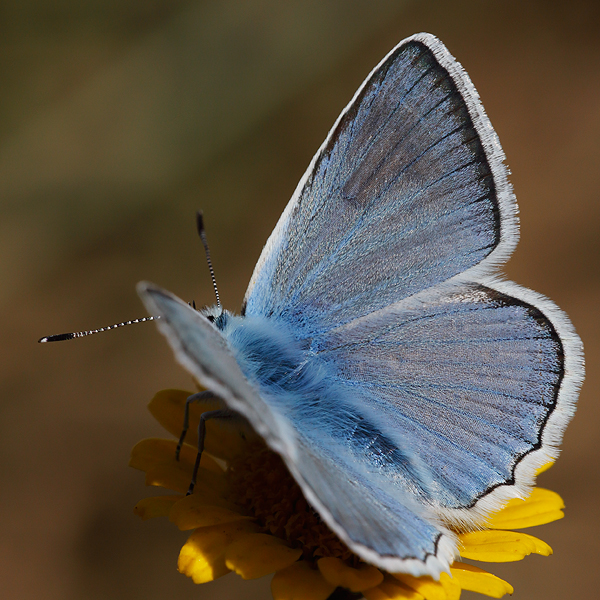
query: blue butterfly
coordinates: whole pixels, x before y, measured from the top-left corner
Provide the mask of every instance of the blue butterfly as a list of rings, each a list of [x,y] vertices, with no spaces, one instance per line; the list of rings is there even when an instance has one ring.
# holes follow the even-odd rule
[[[436,37],[421,33],[399,43],[370,74],[336,122],[306,172],[260,256],[238,317],[217,307],[196,311],[169,293],[147,283],[139,284],[139,293],[183,365],[205,386],[245,419],[283,459],[309,502],[333,531],[361,558],[386,570],[439,578],[457,555],[456,530],[474,529],[509,499],[526,495],[533,485],[537,468],[555,459],[564,430],[574,412],[577,393],[583,378],[582,345],[567,317],[549,299],[498,277],[498,267],[508,259],[518,240],[517,206],[507,176],[503,151],[467,74]]]

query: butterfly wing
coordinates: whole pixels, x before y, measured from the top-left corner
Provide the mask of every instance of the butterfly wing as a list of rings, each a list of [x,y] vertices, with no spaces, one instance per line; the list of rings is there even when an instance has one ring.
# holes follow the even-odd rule
[[[247,380],[230,350],[226,341],[214,325],[204,316],[168,292],[146,282],[140,282],[137,287],[138,292],[151,314],[158,316],[157,326],[169,342],[182,365],[197,378],[199,382],[226,402],[229,407],[248,419],[256,431],[277,451],[283,454],[289,454],[294,442],[294,431],[283,418],[277,419],[253,386]],[[289,447],[284,445],[289,441]]]
[[[146,283],[139,283],[138,290],[149,311],[161,318],[156,323],[173,348],[178,361],[195,376],[201,384],[217,394],[232,408],[245,417],[275,451],[280,454],[308,500],[333,530],[360,556],[392,572],[409,572],[416,576],[428,574],[437,577],[443,571],[447,571],[455,553],[456,543],[454,535],[444,528],[435,514],[417,502],[404,490],[387,486],[385,477],[373,478],[363,464],[353,461],[344,442],[319,435],[327,419],[321,421],[321,427],[313,425],[305,428],[295,419],[294,424],[277,406],[264,400],[269,397],[269,390],[258,390],[243,374],[226,340],[211,322],[170,293]]]
[[[457,276],[486,272],[506,259],[517,241],[516,205],[507,178],[501,147],[466,73],[436,37],[423,33],[401,42],[372,72],[339,118],[313,160],[266,245],[256,267],[244,303],[245,314],[271,316],[288,321],[302,337],[309,337],[374,311]]]
[[[444,522],[470,527],[481,524],[485,516],[511,498],[525,496],[533,485],[538,468],[556,459],[562,434],[575,409],[576,396],[583,377],[582,345],[565,315],[551,301],[513,283],[499,282],[485,285],[478,283],[444,286],[396,304],[320,336],[312,346],[335,382],[342,382],[352,389],[353,395],[345,395],[346,409],[372,424],[373,438],[382,437],[394,448],[402,448],[409,439],[414,458],[424,462],[428,479],[420,497]],[[405,470],[408,486],[419,487],[419,479]]]

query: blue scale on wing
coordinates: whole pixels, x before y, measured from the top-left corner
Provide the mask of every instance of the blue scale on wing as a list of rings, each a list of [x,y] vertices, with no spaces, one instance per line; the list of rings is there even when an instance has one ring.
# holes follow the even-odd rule
[[[479,491],[488,484],[489,477],[482,482],[480,473],[465,473],[460,486],[454,478],[445,491],[453,498],[440,497],[436,491],[439,485],[424,454],[441,445],[439,440],[426,431],[419,431],[425,426],[413,420],[412,407],[418,413],[424,406],[404,406],[398,411],[398,401],[403,395],[398,389],[388,390],[374,390],[368,385],[361,387],[366,377],[354,373],[356,382],[351,384],[319,357],[311,355],[301,348],[284,328],[262,319],[249,317],[245,319],[230,318],[224,332],[235,351],[235,357],[244,374],[256,387],[265,401],[277,415],[285,416],[315,454],[330,454],[336,457],[336,468],[345,472],[358,487],[376,487],[397,502],[414,503],[418,498],[420,507],[430,504],[454,505],[465,500],[462,496],[457,500],[453,495],[475,487]],[[456,451],[464,461],[469,452],[460,446],[464,433],[456,424],[450,441],[446,439],[439,449],[442,455],[448,452],[447,446],[457,446]],[[311,472],[304,474],[309,485],[314,485]],[[509,457],[502,456],[494,462],[507,464]],[[499,481],[498,473],[493,472],[494,481]],[[365,357],[367,364],[371,357],[368,353]],[[468,457],[472,463],[477,457]],[[378,369],[383,365],[371,364]],[[475,480],[470,486],[464,483]]]
[[[345,384],[334,380],[322,360],[296,341],[284,323],[253,317],[243,318],[228,316],[223,331],[242,371],[275,415],[291,423],[296,436],[294,460],[287,464],[322,504],[349,539],[374,550],[381,556],[401,556],[425,561],[428,555],[434,555],[441,532],[427,508],[432,480],[428,467],[397,433],[385,427],[382,417],[356,407],[353,390]]]
[[[343,527],[342,538],[362,545],[376,552],[382,557],[396,557],[401,556],[405,559],[418,559],[424,563],[428,556],[437,554],[441,531],[434,523],[435,519],[428,515],[423,505],[418,505],[398,489],[384,489],[378,486],[379,481],[358,471],[350,464],[350,470],[337,454],[338,448],[317,446],[310,437],[302,437],[299,446],[298,459],[296,463],[297,471],[323,504],[335,522]],[[426,569],[420,568],[415,574],[427,573]]]
[[[411,451],[424,462],[435,483],[431,489],[431,500],[445,508],[470,507],[481,497],[503,483],[512,483],[515,466],[530,452],[540,446],[544,425],[555,407],[563,372],[561,343],[552,325],[536,308],[493,290],[475,284],[453,294],[440,294],[425,305],[391,307],[321,336],[313,342],[313,349],[340,382],[345,382],[352,390],[362,413],[377,415],[382,425],[381,432],[393,439],[411,439]]]
[[[309,338],[336,325],[347,322],[440,283],[482,261],[499,243],[499,212],[491,170],[464,100],[447,72],[423,44],[413,42],[402,46],[374,73],[331,134],[291,209],[276,229],[269,254],[261,266],[246,299],[245,313],[281,317],[297,330],[299,336]]]
[[[357,474],[377,473],[385,479],[390,475],[399,483],[416,495],[425,499],[431,478],[425,465],[394,431],[385,434],[382,417],[370,413],[370,407],[357,407],[354,399],[355,393],[346,383],[336,381],[327,365],[296,340],[284,324],[254,317],[241,318],[229,316],[223,332],[234,352],[234,356],[245,376],[255,385],[261,396],[274,412],[289,421],[300,436],[310,440],[312,447],[326,449],[330,453],[337,453],[338,460]]]

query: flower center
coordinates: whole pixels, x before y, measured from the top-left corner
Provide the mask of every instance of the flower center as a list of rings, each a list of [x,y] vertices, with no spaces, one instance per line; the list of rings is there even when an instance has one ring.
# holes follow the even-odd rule
[[[358,558],[328,527],[305,499],[300,488],[289,472],[280,456],[260,443],[248,447],[248,452],[231,464],[228,471],[233,501],[270,533],[287,541],[294,547],[303,549],[303,559],[315,561],[321,557],[332,556],[337,557],[352,565],[358,564]]]

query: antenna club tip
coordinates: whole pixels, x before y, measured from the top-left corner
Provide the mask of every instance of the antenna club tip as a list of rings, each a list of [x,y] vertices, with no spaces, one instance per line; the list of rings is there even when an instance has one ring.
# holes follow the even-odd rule
[[[74,333],[66,333],[62,334],[59,334],[47,336],[42,338],[38,340],[38,343],[43,343],[59,341],[63,341],[73,339],[78,336]]]
[[[197,229],[200,234],[204,233],[203,215],[202,211],[198,210],[196,213],[196,219]]]

